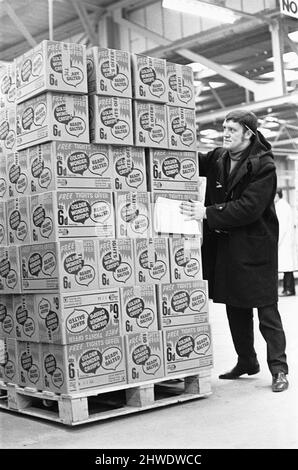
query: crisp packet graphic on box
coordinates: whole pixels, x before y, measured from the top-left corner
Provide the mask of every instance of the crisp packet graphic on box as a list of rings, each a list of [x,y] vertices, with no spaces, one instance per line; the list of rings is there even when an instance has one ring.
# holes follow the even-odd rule
[[[89,143],[88,97],[85,95],[76,95],[48,92],[26,100],[17,106],[17,144],[16,146],[18,150],[52,140],[59,140],[85,143]]]
[[[110,146],[110,153],[113,164],[113,190],[118,191],[128,190],[135,191],[147,191],[147,183],[146,170],[145,153],[143,148],[132,147],[128,146],[114,146]]]
[[[166,65],[166,60],[161,58],[156,58],[138,54],[132,54],[132,64],[133,86],[133,96],[137,99],[150,101],[165,102],[167,101],[167,88]]]
[[[131,62],[130,53],[123,51],[114,49],[102,48],[94,46],[87,51],[87,55],[88,89],[89,93],[94,93],[99,95],[118,96],[132,98],[131,70]]]
[[[66,345],[42,344],[42,362],[44,381],[44,389],[57,393],[68,393],[88,390],[100,387],[101,389],[127,384],[125,358],[123,340],[120,336]]]
[[[168,140],[170,149],[179,150],[189,150],[196,151],[196,132],[195,113],[194,109],[189,109],[181,107],[167,106],[168,124]]]
[[[173,63],[167,61],[166,65],[167,71],[168,93],[168,105],[187,107],[185,108],[195,109],[195,97],[194,80],[193,71],[191,67],[184,65]]]
[[[184,327],[169,329],[163,331],[164,345],[165,369],[166,375],[170,376],[181,372],[185,373],[198,371],[203,368],[210,368],[213,363],[213,359],[211,335],[210,325],[208,323],[200,325],[191,325]]]
[[[38,322],[38,318],[36,314],[34,302],[34,294],[25,294],[23,295],[13,295],[13,312],[15,324],[16,339],[24,341],[40,342],[39,331]]]
[[[0,379],[5,383],[10,383],[19,384],[18,369],[17,359],[16,342],[15,338],[6,338],[3,340],[4,344],[3,346],[4,350],[4,361],[0,363]]]
[[[87,94],[87,75],[86,46],[81,44],[44,40],[42,42],[27,52],[16,59],[17,91],[17,99],[18,103],[46,91]]]
[[[26,387],[34,388],[38,390],[43,390],[43,376],[41,366],[41,344],[36,342],[22,341],[17,340],[17,359],[19,378],[19,384]]]
[[[0,338],[15,338],[15,324],[13,312],[13,296],[9,294],[5,295],[0,293]]]
[[[181,151],[154,149],[150,149],[150,163],[151,189],[153,191],[166,191],[175,192],[188,191],[193,192],[198,191],[198,182],[199,178],[198,163],[198,159],[195,152]]]
[[[2,146],[5,152],[10,151],[16,151],[16,142],[17,132],[16,134],[17,126],[17,118],[16,105],[12,104],[5,107],[0,107],[0,146]]]
[[[125,336],[127,372],[128,383],[132,383],[164,377],[164,363],[163,352],[162,331],[148,331],[141,333],[131,333]]]
[[[18,247],[14,245],[9,246],[0,246],[0,293],[9,294],[20,293],[21,291],[19,255]]]
[[[30,189],[29,186],[27,149],[18,152],[10,151],[6,152],[7,170],[8,197],[16,197],[28,194]]]
[[[122,322],[123,328],[122,334],[132,333],[158,329],[157,318],[157,309],[155,285],[147,285],[143,286],[138,286],[124,287],[120,289]]]
[[[135,284],[134,261],[133,244],[131,239],[128,238],[124,239],[98,240],[99,251],[98,256],[99,263],[98,267],[100,288],[105,287],[115,287],[130,286]]]
[[[168,238],[139,238],[134,240],[135,256],[135,267],[136,283],[139,285],[162,283],[170,282],[170,277],[168,241]]]
[[[166,105],[142,101],[134,100],[134,128],[135,144],[136,146],[147,147],[168,148],[168,131]]]
[[[116,223],[116,236],[119,238],[139,238],[150,237],[152,234],[152,219],[151,214],[150,193],[146,192],[114,192],[115,201]]]
[[[159,324],[161,329],[183,326],[193,324],[206,323],[208,320],[209,305],[208,300],[208,285],[206,280],[197,280],[196,281],[192,281],[159,285],[157,289],[158,299]]]
[[[89,103],[90,105],[90,128],[91,142],[103,144],[129,145],[133,145],[132,105],[132,100],[128,98],[110,97],[90,95]]]

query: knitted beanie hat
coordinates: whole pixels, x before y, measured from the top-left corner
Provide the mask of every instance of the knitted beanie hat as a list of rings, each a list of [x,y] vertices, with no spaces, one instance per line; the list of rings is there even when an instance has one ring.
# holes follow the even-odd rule
[[[256,134],[258,125],[258,119],[256,115],[252,112],[244,110],[236,110],[229,112],[225,118],[226,121],[231,120],[238,122],[250,130],[255,134]]]

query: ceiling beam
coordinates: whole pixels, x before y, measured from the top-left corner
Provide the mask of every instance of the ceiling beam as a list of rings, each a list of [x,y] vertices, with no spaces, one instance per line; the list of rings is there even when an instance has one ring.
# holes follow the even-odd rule
[[[98,40],[96,32],[94,26],[90,20],[88,13],[83,3],[76,0],[68,0],[72,5],[74,8],[83,26],[83,28],[92,45],[98,45]]]
[[[291,104],[298,109],[298,92],[294,92],[289,95],[286,95],[257,102],[251,102],[247,104],[240,104],[236,107],[244,110],[255,111],[270,108],[274,106],[279,106],[285,104]],[[224,110],[210,111],[204,113],[196,112],[198,122],[202,124],[214,122],[223,119],[229,111],[235,109],[235,106],[231,106]]]
[[[191,62],[198,62],[209,68],[229,80],[236,83],[240,86],[246,88],[255,93],[259,90],[260,85],[249,79],[226,68],[203,56],[185,48],[177,49],[176,52],[186,58]],[[165,46],[171,44],[170,40],[154,32],[123,17],[122,9],[114,10],[114,21],[127,28],[136,31],[142,35],[153,41]]]
[[[24,24],[18,16],[15,11],[11,6],[6,0],[2,0],[2,4],[6,10],[6,11],[8,15],[14,23],[30,45],[32,47],[36,46],[38,44],[37,43]]]

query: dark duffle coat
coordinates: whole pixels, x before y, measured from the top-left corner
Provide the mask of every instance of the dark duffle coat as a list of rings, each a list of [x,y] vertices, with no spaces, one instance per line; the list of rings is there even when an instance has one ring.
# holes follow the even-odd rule
[[[270,145],[261,133],[257,132],[252,141],[251,145],[245,150],[241,159],[229,175],[229,159],[228,152],[222,148],[218,148],[206,154],[199,153],[200,176],[207,176],[207,184],[205,204],[207,218],[204,222],[202,251],[203,271],[203,277],[209,281],[209,296],[214,302],[223,303],[237,307],[250,308],[259,307],[276,303],[278,299],[277,287],[278,283],[278,221],[275,210],[274,201],[276,190],[276,170]]]

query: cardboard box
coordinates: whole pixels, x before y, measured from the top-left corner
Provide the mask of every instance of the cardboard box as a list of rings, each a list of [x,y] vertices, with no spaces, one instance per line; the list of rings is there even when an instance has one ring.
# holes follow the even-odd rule
[[[17,340],[16,343],[17,357],[17,361],[19,381],[19,385],[36,389],[37,390],[43,390],[43,378],[41,358],[41,344],[39,343],[28,341],[21,341]]]
[[[84,95],[74,95],[48,92],[37,96],[17,105],[17,150],[18,150],[52,140],[67,141],[85,143],[89,143],[88,97]]]
[[[122,334],[141,332],[158,329],[157,316],[157,305],[155,285],[146,285],[140,286],[124,287],[120,289],[122,324]]]
[[[122,325],[122,321],[119,294],[119,290],[115,288],[113,289],[101,289],[100,292],[86,292],[67,294],[42,294],[34,296],[35,302],[35,307],[39,324],[40,341],[45,343],[68,344],[103,339],[121,335]]]
[[[0,245],[5,246],[9,245],[8,244],[7,225],[6,206],[6,202],[0,200]]]
[[[149,157],[150,173],[150,185],[151,191],[165,191],[176,192],[187,191],[194,192],[198,191],[198,187],[199,171],[198,158],[195,152],[178,151],[155,149],[150,149]]]
[[[28,153],[27,148],[18,152],[8,151],[6,155],[7,161],[7,169],[8,191],[8,197],[17,197],[23,195],[30,195],[29,179],[28,158]]]
[[[13,296],[10,294],[6,295],[0,294],[0,338],[15,338],[15,325],[13,313]]]
[[[166,105],[155,103],[134,100],[134,132],[135,144],[136,146],[147,147],[168,148],[168,129],[167,118]]]
[[[167,87],[167,83],[166,60],[161,58],[154,58],[139,54],[132,54],[132,66],[133,88],[133,95],[135,99],[154,101],[161,103],[166,103],[168,98],[167,95],[168,90]]]
[[[42,344],[42,358],[44,381],[44,389],[57,393],[69,393],[89,390],[95,388],[105,388],[121,386],[127,383],[123,338],[118,336],[104,339],[83,342],[70,345],[64,345]]]
[[[163,330],[164,347],[165,371],[166,376],[171,376],[181,373],[185,373],[186,374],[196,372],[203,368],[211,368],[213,363],[212,346],[210,324],[204,324],[172,329]]]
[[[27,149],[19,152],[15,152],[11,151],[6,152],[7,179],[8,189],[8,198],[16,197],[29,194],[28,173],[28,166]]]
[[[38,342],[40,341],[38,319],[37,314],[34,303],[34,294],[24,294],[22,295],[13,295],[13,314],[15,326],[15,335],[16,339],[23,341],[27,341]]]
[[[6,158],[7,160],[6,154],[3,149],[3,148],[0,141],[0,201],[6,201],[8,197],[8,192],[7,175]]]
[[[128,98],[110,97],[94,95],[89,95],[90,115],[90,130],[91,142],[102,144],[129,145],[133,145],[133,132],[132,109],[132,100]]]
[[[5,362],[0,365],[0,379],[5,383],[11,383],[18,384],[19,380],[18,375],[17,356],[16,347],[16,340],[13,338],[4,338],[4,356]]]
[[[116,238],[137,238],[152,237],[152,221],[151,210],[150,193],[146,192],[129,192],[123,191],[123,192],[114,192],[115,204],[116,226]]]
[[[40,44],[33,48],[16,59],[17,89],[17,101],[18,103],[46,91],[51,91],[74,94],[72,93],[87,94],[87,73],[86,46],[81,44],[60,42],[56,41],[43,40]]]
[[[208,285],[206,280],[198,280],[196,281],[192,281],[179,283],[158,285],[157,289],[159,325],[160,329],[165,329],[171,327],[183,327],[200,323],[204,323],[208,322],[209,303],[208,302]]]
[[[165,376],[162,337],[162,331],[146,331],[148,332],[136,333],[132,333],[125,336],[127,375],[128,383],[132,383],[161,378]]]
[[[100,237],[101,238],[112,238],[115,236],[114,217],[114,210],[111,192],[101,192],[96,190],[71,192],[71,190],[61,190],[32,195],[31,197],[30,206],[32,238],[32,242],[42,242],[55,241],[66,238],[75,238],[75,239]]]
[[[189,109],[181,107],[167,106],[168,126],[168,145],[169,149],[178,150],[196,151],[196,131],[195,112],[193,109]]]
[[[5,107],[0,107],[0,145],[3,147],[4,151],[16,151],[17,127],[17,113],[15,104],[12,104]]]
[[[96,240],[89,239],[75,240],[68,239],[57,242],[46,243],[30,245],[24,245],[20,247],[21,278],[23,293],[56,292],[67,292],[92,290],[97,290],[99,286],[98,281],[97,245]]]
[[[31,194],[60,189],[95,189],[112,190],[112,166],[109,154],[109,147],[105,145],[53,141],[30,147],[28,151],[29,185]]]
[[[19,254],[18,247],[13,245],[9,246],[2,246],[1,244],[0,249],[0,293],[4,294],[8,294],[21,293],[20,267]]]
[[[29,188],[29,195],[57,189],[56,188],[55,177],[57,171],[56,160],[54,150],[54,142],[48,142],[46,143],[32,146],[22,152],[27,152],[27,157]]]
[[[167,104],[174,106],[181,106],[186,108],[195,109],[195,95],[193,69],[189,66],[173,63],[166,61],[167,76],[168,98]]]
[[[166,283],[170,282],[170,266],[169,257],[168,238],[140,238],[135,240],[134,239],[135,261],[135,268],[136,284],[141,285],[160,283]]]
[[[6,203],[7,213],[7,232],[9,244],[13,245],[28,244],[31,242],[31,236],[29,198],[28,196],[22,196],[18,197],[9,199]]]
[[[15,104],[16,96],[16,73],[15,60],[9,63],[3,64],[0,70],[0,107],[6,107]]]
[[[99,284],[100,288],[110,287],[116,287],[131,286],[135,285],[134,259],[133,244],[131,239],[128,238],[124,239],[98,240],[98,262]]]
[[[55,142],[53,145],[53,153],[56,157],[57,168],[56,171],[56,185],[57,189],[68,189],[108,190],[112,190],[113,170],[110,153],[110,149],[108,145],[98,144],[85,144],[77,143]]]
[[[132,98],[131,67],[131,62],[130,53],[121,50],[102,48],[95,46],[88,50],[87,49],[88,92],[100,95],[117,96]]]
[[[112,162],[113,174],[113,190],[116,191],[147,191],[147,181],[146,170],[145,153],[144,148],[140,148],[127,146],[110,146],[110,154]]]
[[[172,283],[177,282],[191,281],[194,280],[203,279],[201,255],[201,238],[197,237],[187,238],[182,237],[182,238],[169,238],[170,268],[170,278]]]

